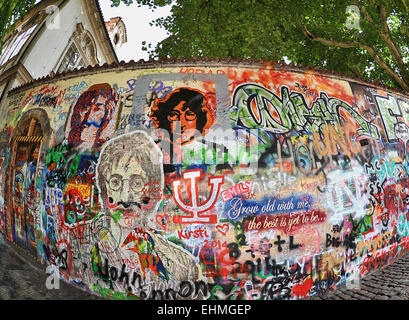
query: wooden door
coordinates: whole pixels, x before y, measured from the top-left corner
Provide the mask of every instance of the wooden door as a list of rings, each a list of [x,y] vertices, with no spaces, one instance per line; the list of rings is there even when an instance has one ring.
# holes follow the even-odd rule
[[[11,175],[11,204],[13,216],[13,240],[18,244],[25,247],[35,256],[37,252],[35,237],[35,218],[38,213],[36,209],[37,194],[36,189],[38,170],[38,164],[39,152],[41,149],[43,138],[40,126],[35,119],[32,119],[26,135],[16,137],[13,147],[13,158]]]

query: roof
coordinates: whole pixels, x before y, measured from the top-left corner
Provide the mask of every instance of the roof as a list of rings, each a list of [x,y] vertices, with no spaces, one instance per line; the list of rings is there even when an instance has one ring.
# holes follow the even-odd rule
[[[113,52],[116,62],[118,62],[119,61],[112,43],[110,39],[108,31],[106,27],[105,20],[98,0],[85,0],[86,2],[89,1],[95,2],[101,23],[102,27],[103,28],[105,32],[106,38],[108,40],[109,44],[110,47]]]
[[[117,24],[120,23],[123,25],[125,33],[124,32],[124,36],[123,43],[127,42],[127,30],[125,24],[122,19],[121,17],[114,17],[109,20],[110,21],[105,21],[105,24],[108,31],[108,33],[112,31]]]
[[[133,60],[127,62],[123,61],[110,64],[106,63],[102,65],[90,66],[51,75],[37,79],[31,81],[13,89],[8,93],[11,94],[43,84],[64,79],[72,78],[81,75],[86,75],[104,72],[144,69],[152,68],[171,67],[189,66],[206,67],[224,66],[235,67],[261,67],[273,69],[278,71],[299,72],[316,72],[324,76],[335,78],[358,83],[373,87],[378,87],[384,90],[395,92],[403,95],[408,96],[408,92],[387,86],[377,81],[372,81],[352,76],[347,76],[341,73],[325,69],[299,65],[293,63],[287,64],[283,61],[275,62],[262,60],[246,59],[218,58],[211,58],[205,57],[201,58],[195,57],[189,58],[179,58],[161,59],[157,60],[151,59],[147,61],[140,59],[137,63]]]

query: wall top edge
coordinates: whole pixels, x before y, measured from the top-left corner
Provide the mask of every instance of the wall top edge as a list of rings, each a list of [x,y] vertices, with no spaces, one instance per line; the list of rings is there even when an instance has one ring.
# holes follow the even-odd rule
[[[105,72],[114,72],[132,70],[151,69],[167,67],[184,67],[188,66],[203,67],[230,67],[263,68],[266,70],[272,70],[294,72],[313,72],[331,78],[362,84],[371,87],[377,87],[392,92],[399,93],[409,97],[409,93],[403,90],[386,86],[385,84],[375,81],[370,81],[358,77],[346,75],[335,71],[314,67],[299,65],[293,63],[287,64],[283,61],[276,62],[271,61],[247,59],[198,58],[192,58],[175,58],[155,60],[142,60],[137,61],[131,60],[127,62],[124,61],[116,62],[110,64],[106,63],[102,65],[89,66],[78,69],[67,71],[63,73],[52,73],[44,77],[38,78],[10,90],[8,95],[12,95],[31,88],[56,81],[67,80],[75,77],[95,74]]]

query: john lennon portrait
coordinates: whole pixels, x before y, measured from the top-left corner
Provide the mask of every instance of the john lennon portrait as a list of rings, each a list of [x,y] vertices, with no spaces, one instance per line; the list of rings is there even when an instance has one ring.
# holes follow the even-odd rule
[[[86,91],[81,94],[76,103],[72,109],[71,114],[68,120],[66,131],[66,137],[69,143],[76,147],[83,149],[99,149],[113,135],[118,117],[119,111],[119,96],[116,91],[107,83],[97,84],[92,86]]]
[[[182,87],[174,90],[161,99],[155,99],[150,111],[149,116],[156,129],[161,129],[166,130],[169,134],[170,142],[182,145],[186,145],[201,135],[205,135],[207,130],[211,127],[215,120],[205,94],[199,90],[195,89]],[[180,122],[180,130],[175,126]]]
[[[164,185],[163,158],[160,149],[151,137],[140,130],[110,139],[102,148],[96,170],[98,188],[105,219],[104,225],[109,227],[104,236],[105,241],[97,241],[98,248],[103,248],[109,260],[111,255],[108,251],[111,246],[110,252],[116,255],[121,251],[121,257],[131,259],[136,256],[139,263],[140,273],[144,280],[148,278],[158,283],[173,281],[179,282],[185,280],[195,281],[200,278],[200,268],[195,264],[193,256],[185,249],[169,241],[162,236],[161,227],[157,225],[155,218],[159,206],[161,202]],[[151,196],[143,191],[144,187],[152,184],[157,185],[158,195]],[[110,264],[116,263],[112,260]]]

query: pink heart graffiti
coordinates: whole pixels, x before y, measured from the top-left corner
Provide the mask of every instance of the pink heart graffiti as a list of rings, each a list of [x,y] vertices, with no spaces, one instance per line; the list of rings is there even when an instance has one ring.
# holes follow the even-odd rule
[[[226,234],[229,230],[229,226],[228,224],[225,224],[221,225],[216,225],[216,229],[221,233],[224,235],[226,235]]]
[[[156,221],[165,231],[167,227],[170,219],[169,220],[169,215],[170,214],[166,213],[163,215],[156,215]]]

